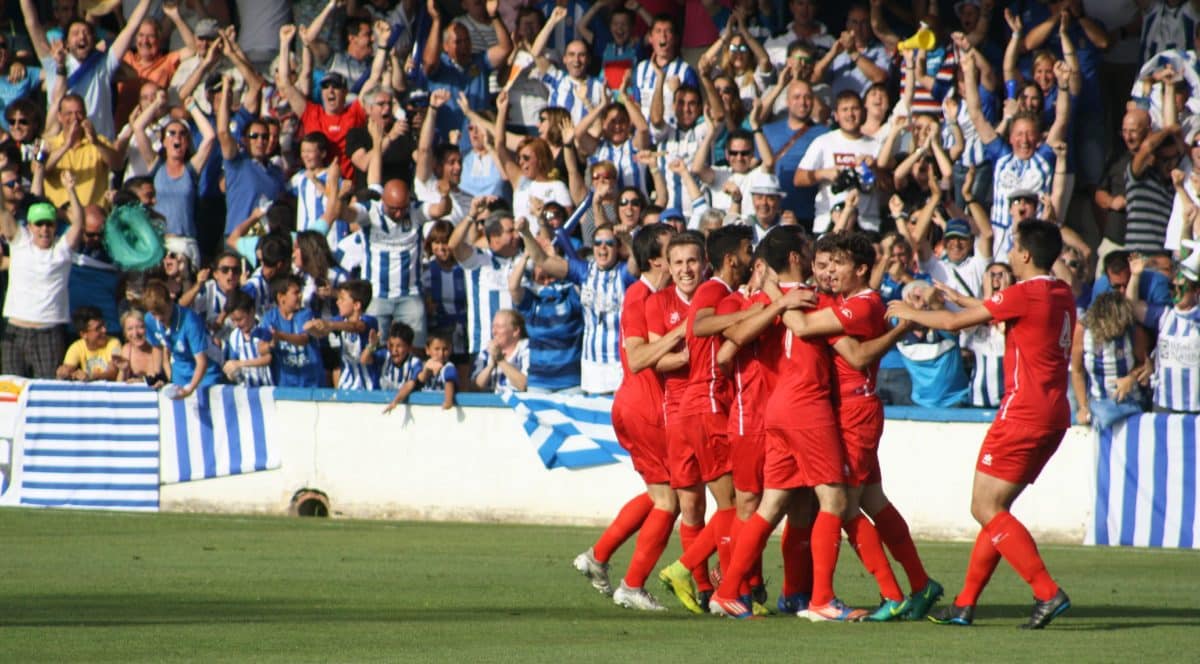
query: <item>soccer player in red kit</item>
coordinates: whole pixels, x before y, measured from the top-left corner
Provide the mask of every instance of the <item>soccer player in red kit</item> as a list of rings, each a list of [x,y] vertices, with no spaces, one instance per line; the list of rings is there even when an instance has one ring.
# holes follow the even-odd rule
[[[1024,628],[1041,629],[1070,607],[1070,599],[1048,573],[1030,532],[1008,510],[1027,485],[1033,482],[1057,448],[1070,422],[1066,380],[1076,315],[1071,287],[1050,274],[1062,248],[1061,232],[1055,224],[1036,219],[1018,223],[1008,261],[1019,282],[986,300],[958,311],[919,311],[899,301],[889,304],[889,314],[928,327],[953,331],[994,321],[1007,323],[1004,360],[1006,393],[979,451],[972,493],[971,513],[982,528],[972,551],[963,588],[951,606],[928,617],[938,624],[971,625],[977,600],[1002,556],[1032,588],[1036,600],[1030,617]]]
[[[882,298],[867,285],[875,260],[875,246],[861,233],[842,232],[824,235],[816,244],[816,254],[826,258],[822,263],[825,273],[816,275],[817,281],[827,283],[834,296],[823,302],[828,305],[808,312],[787,312],[782,320],[801,338],[823,337],[835,349],[834,365],[839,389],[834,402],[848,471],[847,507],[842,523],[849,541],[867,569],[877,581],[883,601],[866,620],[885,621],[903,617],[923,618],[943,592],[941,585],[928,577],[913,543],[907,524],[883,492],[877,451],[884,427],[883,404],[874,391],[880,354],[865,354],[860,343],[887,336],[897,340],[903,331],[888,332]],[[908,573],[914,594],[906,598],[897,583],[882,547],[884,541]],[[871,520],[861,517],[860,508]]]
[[[670,484],[679,499],[681,512],[680,539],[683,549],[687,550],[704,529],[703,516],[703,494],[699,504],[699,517],[695,515],[697,506],[677,490],[703,483],[698,460],[694,454],[685,454],[672,435],[673,431],[691,425],[680,420],[680,408],[689,378],[689,347],[682,339],[655,363],[655,369],[662,378],[664,425],[667,431],[667,466],[670,476]],[[673,283],[653,294],[647,301],[646,312],[649,341],[654,343],[681,325],[687,325],[691,299],[701,284],[706,264],[704,238],[698,232],[686,231],[672,237],[667,246],[668,267]],[[706,570],[697,569],[696,582],[701,591],[712,591]]]
[[[741,311],[723,315],[715,313],[717,305],[746,281],[751,265],[752,228],[742,225],[732,225],[713,230],[707,237],[706,248],[714,270],[713,276],[698,287],[691,299],[686,340],[689,354],[689,378],[678,410],[680,426],[668,429],[668,444],[672,468],[672,483],[678,494],[683,525],[688,526],[703,524],[705,508],[704,488],[706,484],[717,505],[717,511],[690,545],[686,546],[680,559],[660,572],[660,579],[691,612],[700,613],[703,608],[693,589],[693,576],[699,577],[714,549],[718,552],[723,569],[729,558],[729,531],[735,518],[734,495],[727,432],[728,411],[733,388],[717,361],[723,330],[745,316]]]
[[[643,228],[634,238],[632,250],[642,277],[626,290],[620,322],[621,345],[620,351],[624,377],[613,401],[612,422],[618,441],[630,454],[634,467],[646,483],[647,491],[627,503],[596,544],[574,559],[575,568],[592,580],[592,585],[605,594],[611,594],[618,605],[641,610],[663,610],[661,604],[644,589],[644,583],[668,542],[678,511],[677,499],[670,487],[666,458],[666,438],[662,420],[662,387],[652,366],[682,339],[685,326],[681,324],[653,343],[648,341],[646,303],[649,297],[670,281],[664,250],[673,230],[664,224]],[[629,567],[620,587],[614,593],[609,582],[607,561],[616,548],[640,528]],[[651,501],[651,509],[643,510],[640,503],[643,499]]]

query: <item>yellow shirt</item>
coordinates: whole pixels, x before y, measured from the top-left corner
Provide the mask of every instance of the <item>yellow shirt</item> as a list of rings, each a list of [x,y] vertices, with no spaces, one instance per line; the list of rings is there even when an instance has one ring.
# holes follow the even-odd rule
[[[66,152],[53,170],[47,172],[44,185],[44,196],[58,208],[68,201],[68,195],[61,181],[60,172],[67,169],[72,172],[76,181],[76,190],[82,205],[94,204],[98,205],[104,203],[104,195],[109,186],[111,172],[100,151],[85,135],[75,147]],[[62,147],[66,139],[64,132],[46,139],[46,149],[49,154]],[[103,136],[97,135],[96,142],[111,148],[111,142]]]
[[[70,345],[66,352],[63,364],[84,369],[88,378],[92,379],[105,372],[112,363],[112,357],[120,352],[120,342],[114,337],[109,337],[104,347],[97,350],[88,350],[84,339],[78,339]]]

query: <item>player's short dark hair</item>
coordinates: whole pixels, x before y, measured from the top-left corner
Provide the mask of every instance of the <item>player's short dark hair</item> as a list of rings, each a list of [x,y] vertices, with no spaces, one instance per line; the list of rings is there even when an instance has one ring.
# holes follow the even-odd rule
[[[696,246],[699,252],[701,261],[706,260],[706,255],[705,239],[703,235],[697,231],[691,230],[686,230],[671,237],[667,247],[667,255],[669,256],[672,249],[679,246]]]
[[[837,251],[837,239],[834,233],[826,233],[815,240],[813,248],[813,253],[832,253]]]
[[[359,279],[351,279],[337,286],[337,290],[344,291],[348,294],[352,301],[359,303],[364,311],[370,303],[373,295],[373,291],[371,283],[365,280]]]
[[[400,321],[395,321],[391,323],[388,332],[388,339],[397,338],[402,340],[411,346],[415,338],[415,333],[412,327],[405,323]]]
[[[646,272],[650,270],[650,262],[655,259],[663,258],[663,253],[660,248],[660,238],[664,235],[674,235],[674,229],[665,223],[639,227],[633,238],[632,248],[636,263],[641,272]]]
[[[1033,219],[1020,222],[1017,226],[1015,236],[1019,247],[1029,252],[1035,267],[1044,270],[1050,270],[1062,252],[1063,244],[1061,231],[1056,224],[1046,221]]]
[[[741,224],[733,224],[712,230],[708,235],[706,241],[706,249],[714,270],[718,270],[727,256],[738,252],[742,245],[743,241],[753,241],[753,231],[749,226]]]
[[[86,330],[91,322],[98,320],[102,322],[104,321],[103,313],[96,307],[88,305],[77,307],[72,314],[72,323],[74,327],[78,332],[82,332]]]
[[[790,253],[796,253],[804,256],[808,246],[808,241],[802,229],[798,226],[788,225],[775,227],[760,240],[760,246],[765,246],[763,257],[769,267],[778,272],[785,271],[788,267]],[[807,270],[811,273],[811,266],[805,266]]]
[[[285,263],[291,259],[292,249],[290,238],[281,234],[269,234],[260,239],[259,248],[261,252],[261,265],[273,266],[281,263]]]
[[[223,313],[230,314],[236,311],[252,314],[256,314],[256,304],[254,298],[244,291],[238,290],[234,290],[228,294]]]
[[[831,234],[834,245],[834,252],[846,254],[853,262],[855,267],[864,265],[870,268],[874,266],[876,258],[875,247],[864,233],[843,231]]]
[[[276,300],[287,293],[290,288],[294,286],[298,289],[302,289],[303,285],[299,279],[292,275],[278,276],[271,280],[270,285],[270,290],[272,298]]]
[[[1129,258],[1129,253],[1122,251],[1114,251],[1106,254],[1103,263],[1103,267],[1105,274],[1120,274],[1130,269]]]

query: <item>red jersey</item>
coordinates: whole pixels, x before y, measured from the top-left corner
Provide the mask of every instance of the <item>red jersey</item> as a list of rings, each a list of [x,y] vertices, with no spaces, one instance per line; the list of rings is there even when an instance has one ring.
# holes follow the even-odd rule
[[[314,132],[322,132],[329,140],[329,156],[338,158],[342,177],[351,179],[354,175],[354,167],[345,151],[347,134],[353,128],[366,126],[367,122],[366,114],[359,100],[350,103],[340,114],[331,114],[325,111],[322,104],[309,101],[300,119],[302,135]]]
[[[1073,294],[1069,286],[1052,276],[1040,276],[1018,283],[995,294],[984,303],[996,322],[1006,322],[1004,366],[1006,394],[997,415],[997,421],[1011,421],[1039,426],[1065,429],[1070,426],[1070,409],[1067,398],[1068,371],[1076,314]]]
[[[886,308],[881,297],[876,291],[865,289],[849,297],[837,296],[829,307],[842,325],[844,333],[827,337],[830,347],[846,336],[861,341],[874,339],[888,332],[886,321]],[[834,356],[834,365],[837,376],[839,399],[844,400],[866,397],[875,397],[876,381],[879,364],[878,360],[862,371],[856,369],[835,351]]]
[[[637,408],[646,408],[655,415],[654,419],[661,417],[663,398],[663,391],[661,379],[651,366],[636,373],[631,372],[624,343],[626,339],[637,337],[649,341],[649,331],[647,313],[647,301],[656,292],[645,279],[641,278],[629,287],[625,292],[621,313],[619,333],[620,337],[619,354],[624,373],[622,382],[613,399],[623,401],[625,405]]]
[[[765,372],[758,356],[759,346],[757,339],[742,346],[733,359],[732,398],[729,409],[730,431],[744,436],[749,432],[761,431],[762,425],[763,406],[767,393]],[[740,290],[736,290],[719,302],[716,312],[719,316],[746,310],[755,305],[756,301],[746,296]]]
[[[730,295],[733,289],[719,278],[714,277],[701,284],[693,294],[688,313],[686,340],[689,350],[689,375],[688,384],[683,396],[680,413],[686,415],[705,413],[727,414],[732,396],[732,388],[730,382],[720,369],[717,362],[717,354],[724,337],[719,334],[706,337],[697,337],[693,331],[697,312],[705,308],[716,310],[721,301]]]
[[[647,330],[659,336],[664,336],[686,319],[690,302],[683,297],[673,284],[653,294],[648,298],[646,308]],[[677,414],[688,380],[689,371],[686,366],[662,375],[664,413],[668,416]]]
[[[768,428],[797,428],[835,424],[831,403],[832,380],[831,353],[828,342],[823,336],[806,339],[798,337],[781,322],[764,333],[764,345],[771,343],[778,344],[777,381],[766,406],[765,423]],[[792,288],[780,284],[786,292]],[[803,285],[792,287],[809,288]]]

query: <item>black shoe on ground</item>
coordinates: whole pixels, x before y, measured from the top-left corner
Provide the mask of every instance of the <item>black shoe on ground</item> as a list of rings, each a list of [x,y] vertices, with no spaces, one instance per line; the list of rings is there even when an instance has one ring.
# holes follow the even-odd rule
[[[1055,618],[1071,607],[1070,599],[1066,593],[1060,588],[1052,598],[1046,601],[1036,600],[1029,621],[1020,627],[1023,629],[1041,629],[1045,627]]]
[[[970,626],[973,622],[974,606],[960,606],[953,603],[951,606],[942,608],[927,615],[927,619],[933,623],[943,625]]]

